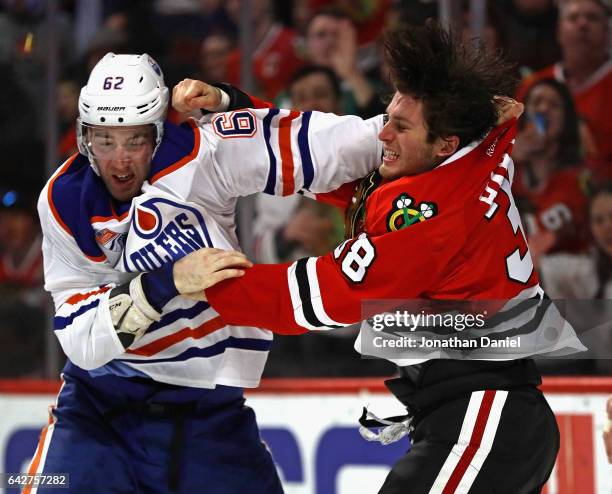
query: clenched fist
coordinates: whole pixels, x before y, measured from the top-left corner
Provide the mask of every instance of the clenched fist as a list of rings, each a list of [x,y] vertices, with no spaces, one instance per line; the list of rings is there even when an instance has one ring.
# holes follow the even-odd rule
[[[245,268],[250,268],[252,264],[243,253],[235,251],[229,251],[213,248],[202,248],[183,257],[174,264],[173,271],[174,284],[181,295],[192,295],[188,298],[193,298],[198,294],[203,294],[203,290],[214,285],[220,281],[231,278],[242,276]]]
[[[494,96],[493,100],[496,106],[498,114],[497,126],[512,119],[520,117],[524,110],[524,105],[509,97],[503,96]]]
[[[172,105],[175,110],[181,113],[187,113],[199,109],[203,109],[211,111],[216,111],[222,100],[221,90],[200,80],[185,79],[173,88],[172,97]]]

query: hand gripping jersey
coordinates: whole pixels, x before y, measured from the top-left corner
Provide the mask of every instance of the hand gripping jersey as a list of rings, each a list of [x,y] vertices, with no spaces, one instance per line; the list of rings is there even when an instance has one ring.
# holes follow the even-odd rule
[[[257,265],[249,269],[244,277],[220,283],[206,290],[207,298],[225,321],[234,324],[248,323],[280,333],[299,333],[309,330],[336,328],[354,323],[372,315],[364,312],[363,302],[388,299],[470,300],[505,301],[513,299],[541,298],[543,294],[527,248],[518,213],[511,192],[513,165],[509,155],[515,133],[515,121],[494,128],[484,140],[464,147],[436,168],[426,173],[383,182],[367,197],[364,232],[338,246],[333,252],[321,257],[304,258],[290,265]],[[415,363],[401,361],[400,366]]]
[[[64,163],[51,178],[41,193],[38,206],[44,234],[45,286],[53,295],[56,308],[54,328],[63,349],[71,362],[95,375],[106,374],[148,377],[160,382],[213,389],[218,384],[245,387],[257,387],[272,339],[271,333],[257,328],[226,325],[209,305],[175,297],[164,307],[161,320],[151,325],[146,334],[126,350],[121,345],[110,318],[108,303],[110,291],[114,286],[129,282],[137,273],[154,270],[201,247],[238,249],[234,226],[234,210],[237,197],[262,191],[269,194],[288,195],[304,189],[314,192],[329,191],[366,174],[379,164],[383,149],[376,137],[383,123],[382,116],[367,120],[310,112],[303,113],[274,109],[251,109],[205,116],[199,123],[190,122],[179,127],[166,123],[164,138],[154,158],[150,174],[142,189],[143,193],[127,204],[114,201],[84,155],[77,154]]]

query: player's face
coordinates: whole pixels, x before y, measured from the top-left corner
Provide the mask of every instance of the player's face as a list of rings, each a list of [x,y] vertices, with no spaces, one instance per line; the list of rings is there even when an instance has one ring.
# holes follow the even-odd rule
[[[339,113],[339,103],[332,84],[328,77],[323,72],[318,73],[312,73],[300,79],[293,83],[290,89],[291,103],[292,108],[296,110],[303,111],[313,110],[330,113]]]
[[[95,126],[87,129],[88,141],[88,146],[98,168],[102,179],[112,196],[119,201],[128,201],[140,193],[143,182],[149,175],[154,144],[154,129],[149,125],[142,126],[120,127],[105,127]]]
[[[596,243],[608,256],[612,257],[612,194],[607,193],[603,193],[596,196],[591,203],[590,216],[591,230]]]
[[[403,176],[419,174],[431,170],[456,150],[456,144],[449,147],[449,142],[437,137],[433,142],[429,142],[427,125],[423,115],[423,102],[408,95],[396,92],[387,109],[389,119],[378,135],[383,142],[384,146],[383,162],[379,169],[381,176],[387,179],[395,179]]]
[[[544,117],[546,124],[545,136],[550,139],[558,138],[562,132],[565,116],[562,97],[553,87],[547,84],[538,84],[530,92],[525,108],[528,115],[542,114]]]

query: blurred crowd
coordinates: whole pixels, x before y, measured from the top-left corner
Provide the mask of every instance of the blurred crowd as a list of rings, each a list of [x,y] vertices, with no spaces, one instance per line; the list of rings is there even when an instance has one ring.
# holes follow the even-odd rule
[[[0,154],[4,160],[0,175],[0,377],[43,377],[49,300],[42,289],[41,236],[35,209],[37,196],[49,174],[45,164],[46,71],[49,41],[57,40],[59,74],[55,102],[57,110],[57,165],[77,151],[75,129],[78,95],[92,67],[106,52],[151,54],[162,67],[169,88],[186,77],[241,85],[241,0],[58,0],[55,35],[48,30],[44,0],[0,0],[0,72],[4,90],[0,92]],[[517,97],[526,104],[513,151],[515,166],[514,193],[532,253],[546,291],[552,299],[612,299],[612,71],[609,2],[602,0],[489,0],[483,3],[486,12],[473,12],[475,2],[456,0],[452,5],[451,26],[469,42],[481,42],[494,50],[501,50],[516,65]],[[385,112],[385,100],[391,92],[382,53],[382,32],[401,25],[422,23],[441,14],[437,0],[249,0],[252,84],[248,91],[281,107],[357,115],[366,118]],[[334,209],[299,197],[285,199],[260,195],[255,198],[252,257],[258,262],[281,262],[327,252],[342,240],[343,215]],[[388,362],[361,359],[351,346],[357,329],[276,339],[267,371],[269,376],[340,376],[390,374],[394,371]],[[552,373],[610,373],[611,360],[599,359],[543,367]],[[601,333],[601,343],[612,350],[612,330]],[[177,123],[189,117],[172,111],[168,118]]]

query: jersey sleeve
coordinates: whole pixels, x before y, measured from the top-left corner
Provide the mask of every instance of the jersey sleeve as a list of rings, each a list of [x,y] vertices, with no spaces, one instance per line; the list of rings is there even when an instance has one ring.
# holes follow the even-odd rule
[[[356,116],[341,116],[317,112],[302,112],[272,108],[268,109],[246,109],[217,114],[201,121],[202,133],[207,146],[211,163],[206,163],[206,174],[215,178],[215,186],[225,198],[244,196],[259,192],[275,195],[286,196],[304,189],[313,193],[326,193],[337,189],[343,184],[361,178],[380,165],[382,153],[382,143],[377,136],[383,124],[382,115],[365,121]]]
[[[412,227],[376,237],[370,237],[365,234],[342,243],[333,252],[321,257],[304,258],[292,264],[272,265],[256,265],[248,270],[243,277],[225,281],[205,290],[208,300],[227,324],[250,325],[265,328],[281,334],[298,334],[309,330],[332,329],[347,326],[371,316],[367,303],[373,301],[388,301],[394,307],[397,300],[420,297],[427,293],[430,287],[439,282],[445,267],[463,245],[460,232],[451,228],[438,227],[433,220]]]
[[[304,192],[304,195],[319,202],[334,206],[342,210],[346,210],[350,205],[353,198],[359,186],[360,181],[358,180],[353,182],[345,183],[336,190],[329,192],[317,194],[312,194],[308,192]]]
[[[98,368],[123,354],[125,350],[118,337],[111,320],[109,308],[109,295],[115,283],[103,283],[103,279],[109,280],[108,273],[103,273],[101,267],[82,252],[74,240],[61,226],[53,215],[47,197],[47,187],[42,192],[38,205],[38,210],[43,231],[43,249],[45,280],[45,289],[52,294],[55,308],[53,327],[64,352],[73,363],[86,370]]]

